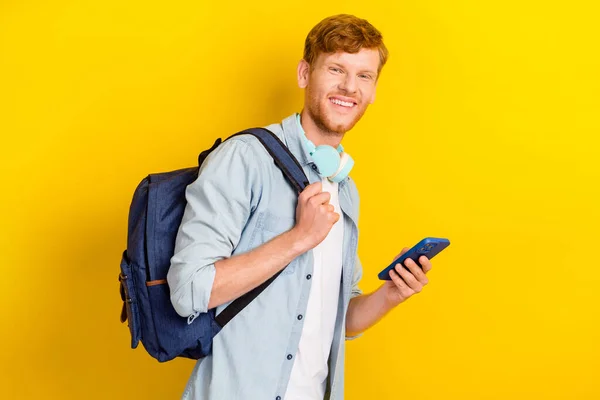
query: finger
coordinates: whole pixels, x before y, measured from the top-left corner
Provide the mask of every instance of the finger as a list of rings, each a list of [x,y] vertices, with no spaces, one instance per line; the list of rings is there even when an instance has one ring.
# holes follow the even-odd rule
[[[411,289],[418,293],[422,290],[423,285],[415,278],[411,272],[404,268],[401,264],[397,264],[395,269],[399,273],[402,278]]]
[[[422,285],[426,285],[428,283],[428,279],[425,275],[424,271],[420,268],[418,264],[411,259],[410,258],[406,260],[405,259],[404,265],[405,264],[412,274]]]
[[[330,214],[334,212],[335,210],[334,206],[328,203],[324,203],[326,204],[319,204],[315,206],[319,209],[320,213],[321,212],[325,214]]]
[[[430,261],[427,257],[423,255],[419,259],[419,263],[421,264],[423,272],[426,274],[428,272],[432,269],[432,265]]]
[[[397,273],[397,272],[393,269],[389,271],[389,275],[403,298],[407,298],[411,296],[413,293],[412,289],[411,289]]]
[[[318,199],[318,203],[321,204],[329,204],[329,203],[331,199],[331,193],[327,192],[322,192],[315,196]]]
[[[340,214],[335,212],[331,213],[330,215],[334,216],[332,217],[333,219],[333,224],[337,223],[340,218]]]
[[[318,181],[305,187],[303,191],[301,193],[299,197],[305,202],[309,200],[310,198],[319,193],[322,192],[322,182]]]
[[[403,280],[394,269],[389,270],[389,275],[396,286],[396,287],[402,291],[409,289],[410,289]]]
[[[309,201],[313,206],[325,205],[328,204],[331,197],[331,194],[328,192],[322,192],[320,193],[315,195],[310,198]]]

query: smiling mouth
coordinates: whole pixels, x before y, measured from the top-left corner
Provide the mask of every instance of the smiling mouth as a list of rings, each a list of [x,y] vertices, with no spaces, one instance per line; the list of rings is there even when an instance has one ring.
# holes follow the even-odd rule
[[[352,102],[343,101],[339,99],[335,98],[331,98],[328,100],[334,104],[344,107],[349,108],[355,107],[356,103]]]

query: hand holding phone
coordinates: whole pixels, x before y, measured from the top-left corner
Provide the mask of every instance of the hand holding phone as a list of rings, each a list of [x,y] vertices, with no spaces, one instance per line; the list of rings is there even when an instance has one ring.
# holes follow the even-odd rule
[[[409,258],[413,260],[420,268],[421,266],[418,260],[420,256],[425,255],[430,260],[444,249],[449,246],[450,242],[449,239],[428,237],[422,240],[402,255],[396,259],[388,266],[379,273],[378,276],[380,280],[390,280],[389,271],[395,268],[396,265],[400,263],[407,270],[409,269],[404,265],[404,261]]]

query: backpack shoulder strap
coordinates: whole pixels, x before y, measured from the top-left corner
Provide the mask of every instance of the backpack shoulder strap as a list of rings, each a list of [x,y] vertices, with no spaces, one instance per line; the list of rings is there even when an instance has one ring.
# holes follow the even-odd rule
[[[272,132],[265,128],[251,128],[233,135],[226,139],[227,140],[233,137],[244,134],[251,134],[257,138],[273,158],[274,162],[281,170],[299,195],[309,183],[307,178],[302,168],[295,157],[280,139]]]
[[[299,195],[309,183],[308,180],[296,158],[274,133],[264,128],[253,128],[234,134],[225,140],[238,135],[247,134],[251,134],[259,140],[273,158],[275,164],[281,169],[283,173]],[[249,304],[253,300],[277,278],[282,271],[280,271],[263,283],[235,300],[220,313],[215,317],[215,321],[222,327]]]

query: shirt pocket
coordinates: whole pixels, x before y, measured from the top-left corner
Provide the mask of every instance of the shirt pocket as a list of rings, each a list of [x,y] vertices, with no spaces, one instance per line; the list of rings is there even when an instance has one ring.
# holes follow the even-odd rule
[[[262,229],[262,242],[265,243],[279,235],[292,229],[295,225],[295,218],[275,214],[269,211],[265,213]],[[290,274],[294,272],[296,263],[292,262],[281,272],[284,274]]]

